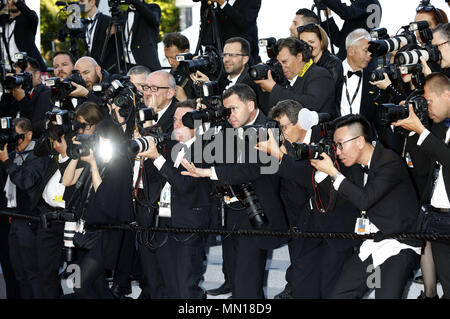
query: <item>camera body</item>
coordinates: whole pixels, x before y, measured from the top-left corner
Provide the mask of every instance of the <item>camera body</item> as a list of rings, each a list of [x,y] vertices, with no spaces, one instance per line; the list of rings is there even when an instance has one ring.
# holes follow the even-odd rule
[[[202,72],[210,78],[217,78],[218,75],[222,68],[222,61],[220,57],[213,46],[206,46],[205,49],[204,54],[199,56],[195,59],[189,60],[187,59],[181,60],[177,68],[177,73],[180,75],[189,76],[189,75],[198,71]]]
[[[409,105],[412,104],[414,112],[426,128],[429,124],[428,115],[428,103],[426,99],[421,95],[416,95],[411,97],[406,100],[405,105],[385,104],[380,104],[379,112],[381,124],[387,126],[396,121],[407,118],[409,115]]]
[[[111,104],[113,103],[118,107],[122,109],[128,109],[132,108],[137,101],[141,95],[137,90],[133,83],[129,82],[129,77],[126,76],[119,79],[114,80],[109,84],[102,83],[100,84],[94,84],[93,89],[94,93],[99,95],[103,102]],[[133,98],[136,96],[137,94],[138,98]]]
[[[73,111],[63,110],[59,110],[57,109],[46,113],[47,124],[46,125],[46,133],[48,137],[54,140],[61,141],[61,137],[65,134],[68,138],[66,140],[68,147],[71,140],[71,137],[75,135],[79,128],[83,128],[83,124],[79,123],[75,121],[75,115]]]
[[[371,81],[379,81],[384,80],[384,73],[386,73],[392,82],[393,81],[400,79],[402,74],[400,68],[395,64],[388,64],[381,68],[373,71],[369,74],[369,77]]]
[[[156,145],[157,148],[160,152],[170,139],[170,134],[163,132],[161,126],[155,125],[145,130],[145,136],[140,138],[132,139],[128,141],[128,153],[134,155],[143,152],[148,151],[150,144],[148,138],[151,138]]]
[[[75,139],[77,141],[81,143],[82,144],[74,144],[70,147],[68,147],[67,151],[67,155],[72,159],[78,159],[81,157],[85,156],[89,156],[91,148],[94,151],[97,140],[97,138],[95,134],[78,134]]]
[[[269,137],[269,133],[268,132],[271,128],[277,142],[281,147],[282,142],[280,125],[278,121],[274,120],[269,120],[262,125],[249,125],[238,128],[240,137],[247,137],[249,141],[250,145],[254,145],[260,142],[268,141]]]
[[[335,154],[335,148],[333,144],[326,141],[326,139],[322,139],[316,144],[292,143],[296,160],[301,161],[305,160],[318,159],[324,159],[319,155],[324,152],[329,156],[333,158]]]
[[[12,90],[20,86],[26,92],[30,92],[33,88],[33,82],[31,73],[25,72],[21,72],[23,73],[18,73],[5,77],[4,84],[5,88],[9,90]]]
[[[45,81],[45,85],[50,88],[51,94],[56,100],[62,101],[68,98],[70,93],[77,88],[71,83],[73,82],[83,86],[85,86],[85,83],[78,70],[73,70],[71,74],[67,79],[60,80],[60,78],[56,77],[49,78]]]

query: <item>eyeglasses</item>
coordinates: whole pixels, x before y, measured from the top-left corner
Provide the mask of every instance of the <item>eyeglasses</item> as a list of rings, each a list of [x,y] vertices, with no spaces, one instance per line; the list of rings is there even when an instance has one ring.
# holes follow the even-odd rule
[[[355,137],[350,139],[343,142],[336,142],[334,143],[338,149],[342,151],[343,149],[343,144],[347,143],[348,142],[356,139],[360,137],[361,136],[357,136]]]
[[[157,86],[153,86],[143,85],[142,88],[144,91],[148,91],[149,90],[153,92],[158,92],[159,89],[170,89],[170,87]]]
[[[300,33],[301,33],[307,30],[313,30],[317,28],[317,25],[315,24],[308,24],[306,25],[305,25],[297,27],[297,32]]]
[[[435,45],[438,47],[447,43],[450,42],[450,41],[446,41],[442,43]]]
[[[443,22],[443,18],[441,12],[432,5],[430,4],[418,4],[420,5],[416,8],[416,12],[418,13],[423,11],[424,12],[429,12],[433,11],[436,17],[436,19],[438,23],[439,24]]]
[[[242,56],[247,56],[246,54],[232,53],[223,53],[222,56],[222,58],[230,57],[234,57],[233,58],[235,57]]]
[[[294,124],[290,122],[290,123],[283,125],[280,124],[280,127],[283,132],[288,128],[288,127],[293,125]]]

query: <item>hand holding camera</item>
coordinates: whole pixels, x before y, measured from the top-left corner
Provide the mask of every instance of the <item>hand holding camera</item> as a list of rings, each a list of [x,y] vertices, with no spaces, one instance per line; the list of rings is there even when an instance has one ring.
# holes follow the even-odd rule
[[[310,161],[312,166],[317,170],[325,173],[330,176],[333,176],[340,172],[335,168],[335,167],[330,157],[324,152],[319,155],[324,159],[311,159]]]
[[[411,131],[415,132],[420,135],[425,129],[424,125],[422,123],[416,114],[415,114],[413,106],[410,103],[409,108],[409,115],[407,118],[401,119],[397,121],[392,123],[395,127],[400,126],[409,131]]]

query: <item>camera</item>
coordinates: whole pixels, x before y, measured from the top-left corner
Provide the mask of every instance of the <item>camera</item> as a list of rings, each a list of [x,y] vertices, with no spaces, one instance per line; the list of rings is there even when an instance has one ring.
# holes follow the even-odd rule
[[[61,137],[64,135],[73,136],[77,132],[79,128],[83,128],[84,124],[74,121],[75,115],[73,111],[61,110],[57,109],[46,113],[47,124],[46,127],[46,132],[49,137],[54,140],[60,141]],[[70,137],[66,140],[69,144]]]
[[[176,67],[178,68],[175,70],[171,70],[171,72],[175,79],[176,84],[183,87],[187,82],[189,79],[189,74],[186,74],[184,70],[180,68]],[[181,53],[176,55],[176,59],[178,62],[192,60],[194,56],[193,55],[192,53]]]
[[[378,28],[370,31],[370,35],[373,40],[385,40],[389,39],[389,34],[388,36],[387,29],[385,28]]]
[[[201,124],[206,123],[211,123],[212,126],[218,126],[227,120],[231,113],[231,109],[228,109],[223,106],[222,100],[218,93],[218,83],[214,81],[207,82],[201,83],[200,95],[202,96],[202,103],[207,107],[197,111],[192,111],[188,112],[184,115],[182,119],[183,125],[191,129],[195,129],[195,124],[196,122]]]
[[[77,141],[81,143],[82,144],[74,144],[70,147],[68,147],[67,151],[67,155],[72,159],[78,159],[81,157],[85,156],[89,156],[91,148],[93,151],[96,141],[96,135],[92,134],[78,134],[75,139]]]
[[[396,64],[389,64],[379,69],[372,71],[369,75],[370,80],[376,82],[374,81],[379,81],[384,80],[384,73],[386,73],[392,82],[393,81],[400,79],[402,74],[400,70],[400,68],[398,68]]]
[[[20,86],[25,92],[29,92],[33,89],[33,85],[32,76],[31,74],[27,72],[23,72],[23,73],[12,74],[12,75],[5,77],[4,84],[5,88],[9,90],[12,90]]]
[[[216,187],[216,191],[219,195],[223,196],[236,197],[244,208],[245,208],[248,215],[249,221],[251,225],[254,229],[262,229],[268,222],[267,218],[261,206],[258,198],[255,193],[253,185],[250,182],[239,185],[228,186],[220,187]]]
[[[409,115],[409,105],[412,104],[414,112],[423,124],[427,127],[428,125],[428,103],[426,99],[421,95],[416,95],[409,98],[405,101],[405,105],[385,104],[381,104],[379,109],[380,115],[380,120],[381,124],[387,126],[396,121],[407,118]]]
[[[220,72],[222,68],[222,62],[220,57],[213,46],[206,46],[204,54],[199,56],[197,59],[180,61],[180,62],[177,68],[178,73],[187,76],[198,71],[202,72],[210,78],[216,78]]]
[[[166,143],[170,140],[170,134],[163,132],[161,126],[155,125],[145,130],[145,137],[138,138],[129,140],[128,145],[128,152],[134,155],[148,150],[150,145],[148,138],[151,138],[156,145],[160,151]]]
[[[441,56],[438,47],[434,45],[429,44],[422,47],[422,49],[417,49],[409,51],[398,53],[395,57],[395,62],[400,65],[409,64],[416,64],[420,63],[420,59],[421,55],[426,61],[435,62],[439,61]]]
[[[21,72],[25,72],[26,69],[28,65],[28,56],[26,52],[17,52],[19,53],[15,53],[14,56],[17,62],[14,64],[17,66],[21,69]]]
[[[282,142],[281,135],[281,131],[280,126],[278,121],[273,120],[269,120],[263,125],[249,125],[241,127],[237,129],[239,133],[240,138],[248,137],[250,145],[254,145],[260,142],[268,141],[269,137],[268,130],[271,129],[277,142],[280,147]]]
[[[67,98],[71,92],[77,88],[71,83],[73,82],[83,86],[85,86],[85,83],[78,70],[73,70],[71,74],[67,79],[61,80],[60,78],[56,77],[49,78],[45,81],[45,85],[50,88],[51,94],[57,100],[61,101]]]
[[[392,51],[396,51],[406,44],[416,44],[417,40],[414,32],[418,31],[421,38],[422,42],[426,43],[430,43],[432,39],[432,33],[427,22],[425,21],[420,21],[418,22],[414,22],[407,26],[402,27],[403,32],[398,35],[388,39],[376,40],[370,41],[368,50],[371,52],[373,57],[377,57],[382,56]],[[397,63],[400,64],[410,64],[408,63]]]
[[[122,5],[128,5],[132,4],[132,1],[130,0],[108,0],[108,5],[111,7],[116,7]]]
[[[278,50],[276,44],[276,39],[272,37],[271,38],[261,39],[259,41],[259,47],[266,47],[267,53],[270,59],[264,64],[258,64],[250,67],[248,71],[249,75],[252,80],[260,80],[268,78],[268,71],[271,70],[272,77],[277,84],[284,85],[288,82],[284,75],[281,64],[276,59],[278,54]]]
[[[1,134],[0,137],[0,149],[2,149],[3,150],[6,144],[11,147],[15,147],[20,139],[24,139],[24,134],[18,134],[17,132],[13,131],[12,131],[5,134]]]
[[[335,153],[335,149],[332,143],[325,143],[322,139],[318,144],[314,144],[294,143],[292,145],[294,149],[295,158],[299,161],[305,160],[318,159],[324,159],[319,155],[324,152],[328,155],[333,158]]]
[[[139,95],[135,86],[129,81],[129,77],[122,77],[119,79],[113,80],[109,85],[104,83],[100,84],[95,84],[93,87],[93,91],[101,96],[103,101],[106,103],[114,103],[118,107],[122,109],[129,109],[133,107],[137,99],[135,99],[134,95]]]

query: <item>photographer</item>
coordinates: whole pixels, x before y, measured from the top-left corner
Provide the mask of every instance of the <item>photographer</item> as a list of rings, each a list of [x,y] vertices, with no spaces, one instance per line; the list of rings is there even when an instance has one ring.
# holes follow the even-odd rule
[[[79,201],[81,205],[78,214],[80,221],[84,226],[86,233],[79,233],[78,242],[74,236],[74,244],[80,248],[81,257],[79,261],[81,278],[79,288],[74,288],[75,297],[92,299],[103,298],[113,298],[112,292],[108,288],[105,278],[105,269],[111,270],[115,268],[120,250],[120,243],[123,235],[121,231],[92,229],[91,225],[102,224],[119,225],[133,220],[131,166],[127,155],[122,152],[124,139],[120,128],[108,120],[104,120],[95,127],[93,149],[92,145],[84,147],[89,147],[89,155],[79,158],[90,165],[82,170],[89,170],[83,188],[82,195]],[[63,181],[64,186],[71,186],[78,181],[75,170],[78,164],[78,159],[72,159],[64,172]]]
[[[3,28],[3,32],[4,37],[1,41],[1,46],[3,58],[5,59],[5,66],[7,71],[12,72],[14,63],[17,62],[14,55],[19,52],[27,52],[30,57],[34,58],[37,62],[39,71],[46,71],[47,67],[41,56],[39,51],[35,44],[35,37],[37,30],[39,19],[36,13],[27,6],[23,0],[7,0],[6,7],[9,14],[2,14],[0,17],[0,24]]]
[[[37,231],[36,241],[37,251],[37,260],[39,284],[41,288],[39,298],[48,299],[56,299],[60,297],[60,281],[59,272],[64,260],[68,262],[72,261],[63,259],[64,237],[64,232],[65,224],[54,220],[61,219],[58,214],[63,212],[66,207],[66,201],[69,201],[73,193],[75,186],[65,187],[61,182],[61,178],[69,161],[67,154],[67,143],[63,134],[58,141],[46,136],[45,138],[38,141],[34,149],[34,155],[46,157],[49,152],[52,157],[49,165],[43,176],[40,192],[42,194],[39,200],[38,208],[41,214],[46,216],[45,220],[48,221],[45,225],[41,224]]]
[[[433,123],[431,131],[425,128],[414,112],[413,108],[409,105],[409,117],[394,123],[395,126],[400,126],[416,134],[408,138],[408,150],[411,154],[414,165],[423,172],[423,175],[427,175],[428,179],[423,192],[421,203],[427,206],[427,211],[434,212],[438,212],[438,216],[446,217],[450,211],[450,180],[449,176],[450,172],[450,165],[449,160],[450,156],[448,143],[450,139],[449,121],[450,115],[450,84],[449,80],[445,75],[438,73],[433,73],[426,78],[424,96],[428,102],[428,114]],[[450,294],[450,283],[448,267],[449,254],[450,250],[448,243],[439,241],[431,241],[431,249],[438,276],[441,282],[444,293],[444,298],[449,298]],[[430,298],[435,296],[425,296]]]
[[[265,80],[255,80],[255,83],[259,85],[265,92],[270,92],[268,105],[271,107],[281,100],[290,99],[300,102],[305,107],[311,110],[332,114],[336,114],[335,107],[335,96],[334,83],[330,73],[325,69],[316,65],[313,63],[311,47],[303,41],[293,38],[279,39],[276,45],[278,51],[277,60],[281,63],[284,76],[288,79],[289,83],[286,87],[276,83],[273,78],[272,72],[268,72],[268,78]],[[326,92],[322,89],[326,87]]]
[[[414,196],[414,189],[402,160],[394,152],[384,148],[379,141],[374,147],[370,140],[371,131],[370,124],[362,116],[349,114],[336,120],[333,139],[336,146],[338,156],[343,165],[351,168],[351,174],[344,175],[337,170],[329,156],[325,153],[319,154],[324,158],[311,160],[311,165],[316,169],[329,175],[333,182],[333,186],[339,196],[351,203],[361,211],[361,218],[356,220],[355,232],[362,234],[375,233],[375,239],[365,239],[359,247],[359,253],[349,257],[343,266],[343,270],[331,295],[332,298],[362,298],[369,289],[367,279],[374,270],[379,273],[379,281],[375,288],[375,298],[401,298],[410,273],[419,264],[420,242],[413,240],[407,240],[385,239],[394,234],[410,232],[414,232],[417,220],[418,206],[418,200]]]
[[[250,154],[245,154],[245,145],[238,145],[236,153],[234,149],[234,143],[227,139],[227,134],[225,130],[219,133],[225,135],[225,149],[223,154],[230,153],[234,155],[230,162],[230,157],[217,159],[217,163],[224,163],[206,169],[198,168],[183,159],[181,163],[187,170],[181,174],[196,177],[205,177],[215,181],[216,186],[231,187],[234,191],[249,194],[241,201],[234,198],[225,198],[225,217],[227,229],[251,229],[255,227],[262,228],[266,230],[287,230],[287,223],[285,213],[279,194],[279,178],[271,174],[262,174],[261,170],[269,164],[260,161],[252,162]],[[226,263],[227,278],[230,283],[233,298],[264,299],[263,286],[265,267],[268,252],[286,242],[283,238],[268,238],[231,235],[222,240],[224,262]],[[233,127],[227,130],[237,129],[249,125],[263,125],[268,121],[263,113],[256,107],[256,95],[250,87],[244,84],[237,84],[223,92],[223,106],[232,110],[227,123]],[[245,206],[248,201],[252,203],[251,207],[261,207],[255,211]]]
[[[333,17],[321,22],[321,26],[328,32],[328,26],[330,29],[330,35],[331,43],[339,48],[337,55],[343,62],[347,55],[346,37],[353,31],[359,28],[362,28],[368,30],[378,26],[381,21],[381,6],[378,0],[355,0],[349,5],[347,5],[340,0],[321,0],[316,2],[316,3],[327,6],[331,10],[337,14],[345,22],[340,30],[336,24]]]
[[[13,137],[16,142],[13,146],[15,150],[8,154],[8,144],[4,144],[0,152],[1,169],[8,175],[6,183],[4,187],[7,201],[7,207],[18,213],[26,215],[37,215],[38,211],[36,205],[41,195],[42,188],[41,187],[43,175],[51,161],[49,157],[38,157],[33,154],[33,149],[36,143],[32,140],[33,136],[32,127],[30,121],[25,118],[18,118],[13,121],[14,128]],[[39,298],[41,288],[39,284],[36,239],[36,224],[22,219],[12,219],[9,237],[9,243],[11,263],[16,277],[19,282],[21,298],[26,299]]]
[[[4,117],[6,116],[14,118],[19,116],[27,118],[32,122],[34,137],[37,138],[41,136],[45,129],[45,113],[51,109],[52,105],[50,97],[50,89],[43,84],[41,78],[41,72],[38,63],[32,58],[27,58],[27,62],[25,72],[31,74],[31,88],[25,77],[28,75],[24,73],[17,74],[14,76],[18,79],[23,80],[23,83],[18,85],[11,89],[12,90],[2,95],[0,102],[0,116]],[[22,70],[16,65],[16,72],[18,73]],[[14,75],[9,75],[10,78]]]
[[[178,83],[177,84],[175,96],[179,102],[184,101],[188,99],[196,98],[196,93],[193,86],[193,82],[190,76],[181,73],[179,68],[177,72],[177,69],[179,65],[179,61],[177,61],[177,55],[184,53],[189,53],[190,45],[188,38],[181,34],[181,33],[176,32],[165,34],[163,41],[164,47],[164,54],[170,65],[172,69],[171,69],[170,73],[174,76]],[[180,76],[180,80],[176,79]]]
[[[226,40],[233,37],[244,37],[250,44],[251,56],[251,60],[250,64],[252,65],[260,62],[258,40],[258,36],[257,19],[261,5],[261,0],[212,0],[213,4],[217,2],[218,10],[216,14],[222,49]],[[208,15],[206,19],[202,19],[201,26],[202,31],[206,29],[206,34],[202,44],[205,45],[214,43],[211,21],[215,21]],[[201,17],[205,17],[205,12],[210,6],[206,1],[202,1],[201,10]],[[192,0],[198,2],[199,0]]]
[[[57,51],[53,56],[52,62],[54,75],[62,80],[66,79],[71,75],[75,65],[76,61],[75,57],[69,52],[63,51]]]
[[[184,170],[180,163],[183,158],[193,159],[195,155],[195,149],[202,149],[202,140],[198,138],[198,132],[194,134],[194,130],[183,125],[182,118],[187,112],[195,110],[196,104],[193,99],[178,103],[174,116],[174,128],[172,135],[178,143],[166,151],[171,157],[164,158],[158,151],[154,142],[149,139],[150,145],[148,150],[138,155],[152,159],[155,166],[163,177],[167,180],[161,192],[159,212],[159,227],[208,228],[210,224],[211,196],[211,186],[208,180],[201,180],[179,174]],[[201,299],[205,297],[204,291],[198,285],[202,276],[201,270],[205,256],[206,236],[202,234],[169,234],[166,243],[155,252],[161,266],[158,270],[151,270],[162,273],[165,287],[169,298],[187,299]],[[198,163],[202,168],[207,165]]]
[[[314,24],[307,24],[309,25],[304,25],[297,28],[298,36],[299,39],[304,41],[311,46],[313,59],[315,64],[328,70],[332,77],[335,84],[335,92],[336,106],[340,104],[340,94],[344,82],[342,61],[328,51],[328,45],[329,43],[327,34],[320,25]]]
[[[316,147],[329,147],[331,141],[327,140],[329,135],[328,126],[331,122],[324,122],[305,130],[301,125],[307,126],[307,113],[298,112],[303,108],[298,102],[287,100],[278,103],[271,111],[271,115],[280,122],[286,140],[280,148],[272,135],[267,142],[261,142],[256,145],[258,149],[270,154],[281,161],[277,175],[281,177],[281,195],[287,211],[291,228],[304,232],[338,232],[347,233],[352,232],[355,218],[359,215],[357,209],[349,202],[338,198],[327,176],[312,169],[307,161],[312,158],[316,158]],[[289,296],[293,298],[324,299],[328,298],[342,270],[343,265],[347,258],[351,256],[357,241],[353,240],[340,240],[295,238],[288,244],[289,248],[291,264],[286,273],[287,285],[284,292],[278,298],[283,299]],[[332,159],[339,164],[337,157]],[[346,169],[340,166],[346,174]]]
[[[124,12],[122,18],[125,23],[123,28],[126,45],[126,57],[120,57],[125,59],[128,69],[136,65],[144,65],[152,71],[160,70],[161,66],[159,60],[157,50],[157,46],[161,14],[161,9],[158,4],[154,3],[147,4],[144,0],[130,0],[128,10]]]
[[[422,0],[419,5],[416,9],[416,14],[414,20],[415,22],[420,21],[427,21],[431,30],[433,30],[439,25],[448,23],[448,19],[446,13],[442,10],[431,5],[429,0]],[[417,37],[420,43],[421,39],[418,35]]]
[[[100,97],[96,96],[92,91],[94,84],[103,83],[109,84],[112,80],[117,77],[114,75],[110,75],[106,70],[102,69],[94,59],[90,57],[81,57],[75,64],[75,70],[78,70],[81,76],[85,83],[85,87],[72,81],[72,84],[76,89],[69,94],[69,96],[83,100],[83,98],[88,101],[96,103],[101,106],[105,116],[107,115],[109,111],[102,101]]]
[[[84,24],[87,55],[91,57],[100,64],[102,68],[108,69],[114,64],[113,60],[114,54],[107,54],[102,61],[102,53],[105,42],[110,36],[111,17],[100,12],[99,13],[98,7],[100,0],[79,0],[79,4],[84,6],[84,13],[87,14],[88,23]],[[107,48],[107,52],[114,52],[113,40],[109,39]]]
[[[433,70],[436,72],[441,72],[448,76],[450,75],[450,24],[446,23],[438,26],[433,30],[433,38],[431,44],[437,46],[440,52],[440,58],[439,62],[440,70]],[[420,56],[421,63],[423,68],[423,72],[426,76],[432,74],[432,69],[428,65],[424,58]]]

